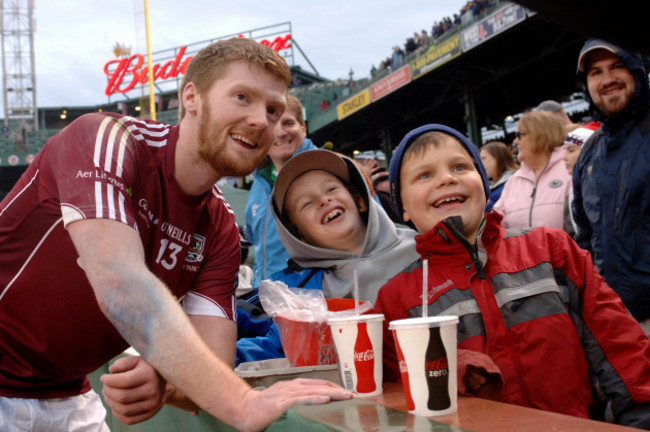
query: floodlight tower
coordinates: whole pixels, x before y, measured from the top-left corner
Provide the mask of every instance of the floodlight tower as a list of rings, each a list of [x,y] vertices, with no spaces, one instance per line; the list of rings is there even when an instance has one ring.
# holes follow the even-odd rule
[[[36,96],[36,82],[34,54],[34,0],[0,0],[0,27],[2,51],[3,93],[4,113],[4,126],[19,131],[38,128]]]

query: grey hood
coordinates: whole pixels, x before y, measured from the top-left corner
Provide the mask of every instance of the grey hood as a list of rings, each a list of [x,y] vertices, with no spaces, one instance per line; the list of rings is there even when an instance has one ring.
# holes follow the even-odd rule
[[[360,300],[375,303],[379,289],[390,279],[419,260],[419,256],[416,251],[414,238],[417,233],[413,230],[405,228],[397,228],[380,205],[373,199],[364,177],[355,163],[348,158],[344,158],[349,170],[351,180],[363,194],[369,208],[367,215],[367,228],[363,246],[360,254],[312,246],[295,237],[280,220],[274,205],[271,205],[279,236],[293,260],[303,268],[325,268],[322,285],[325,298],[335,298],[352,297],[354,282],[354,268],[357,272]]]

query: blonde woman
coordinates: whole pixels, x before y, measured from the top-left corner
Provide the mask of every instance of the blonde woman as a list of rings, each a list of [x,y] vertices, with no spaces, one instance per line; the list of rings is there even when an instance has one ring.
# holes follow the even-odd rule
[[[571,176],[567,171],[563,159],[564,152],[562,145],[566,134],[562,125],[553,114],[543,111],[527,112],[520,120],[515,142],[519,150],[518,156],[521,166],[506,184],[501,196],[493,208],[504,216],[502,223],[505,228],[545,226],[555,228],[564,229],[563,207],[572,185]]]

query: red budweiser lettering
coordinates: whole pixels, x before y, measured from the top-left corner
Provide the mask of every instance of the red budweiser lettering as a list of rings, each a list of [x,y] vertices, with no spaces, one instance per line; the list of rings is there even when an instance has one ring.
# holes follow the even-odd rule
[[[108,97],[116,92],[125,93],[131,90],[138,84],[145,84],[149,80],[148,71],[148,65],[144,65],[144,56],[140,54],[134,54],[128,58],[124,58],[110,61],[105,64],[104,71],[109,78],[105,93]],[[154,80],[172,78],[184,73],[192,57],[188,56],[183,61],[183,56],[187,47],[181,47],[175,58],[161,65],[157,63],[153,65],[153,72]],[[125,79],[126,81],[126,87],[120,87]],[[112,72],[109,70],[114,67]]]
[[[130,56],[131,57],[112,60],[106,63],[104,67],[104,72],[108,78],[108,83],[105,90],[105,95],[110,96],[115,93],[125,93],[131,91],[137,84],[145,84],[149,81],[148,69],[148,65],[145,61],[145,57],[141,54],[134,54]],[[192,57],[191,55],[183,59],[187,47],[183,46],[179,50],[174,59],[168,61],[161,65],[160,63],[153,64],[153,75],[154,81],[159,79],[163,80],[176,77],[184,73]],[[269,47],[276,51],[291,48],[291,33],[284,36],[278,36],[272,41],[265,39],[258,42],[261,44]],[[237,37],[244,37],[242,34]]]
[[[374,350],[370,349],[367,350],[362,352],[354,352],[354,360],[357,361],[367,361],[374,360]]]
[[[288,34],[284,36],[278,36],[272,41],[265,39],[258,42],[261,44],[267,46],[271,48],[277,52],[281,50],[290,48],[292,46],[290,42],[291,38],[291,34]],[[237,37],[242,38],[245,37],[241,34]]]

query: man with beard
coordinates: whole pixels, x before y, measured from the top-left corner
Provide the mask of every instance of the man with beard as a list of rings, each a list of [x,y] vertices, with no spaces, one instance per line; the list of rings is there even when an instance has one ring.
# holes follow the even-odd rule
[[[573,211],[578,231],[576,241],[592,253],[597,267],[609,285],[617,292],[632,315],[640,322],[646,333],[650,334],[650,189],[646,186],[650,175],[650,96],[648,75],[650,62],[639,53],[625,50],[607,41],[592,39],[586,42],[579,56],[578,75],[582,80],[595,119],[604,122],[585,144],[573,172],[574,198]]]
[[[103,406],[85,376],[132,345],[143,357],[121,358],[110,367],[112,374],[103,376],[105,399],[118,419],[131,424],[152,417],[165,402],[192,410],[202,409],[241,430],[259,430],[268,425],[293,403],[323,403],[350,397],[349,393],[329,382],[306,380],[282,383],[260,392],[250,388],[231,371],[235,353],[234,291],[239,261],[239,236],[233,213],[215,184],[223,176],[245,176],[259,164],[271,144],[276,126],[285,109],[290,72],[282,57],[269,48],[243,38],[214,43],[200,51],[189,65],[178,93],[182,102],[179,125],[174,126],[108,113],[84,115],[50,139],[0,206],[0,430],[107,430]]]

